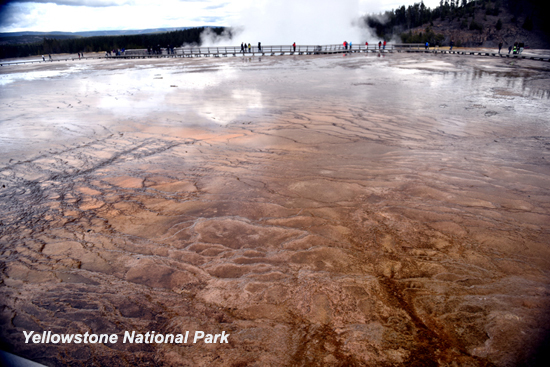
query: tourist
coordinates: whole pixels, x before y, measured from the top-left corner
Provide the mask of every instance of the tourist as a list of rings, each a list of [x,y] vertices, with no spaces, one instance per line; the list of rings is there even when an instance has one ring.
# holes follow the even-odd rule
[[[296,49],[296,44],[294,41],[293,46],[293,50],[295,53]]]
[[[350,40],[349,47],[350,51],[352,48],[352,43]]]
[[[379,47],[379,51],[381,48],[382,42],[380,41],[379,41],[378,45]]]
[[[248,47],[248,51],[251,52],[251,45],[249,42]]]
[[[258,42],[258,51],[261,52],[261,42]]]
[[[43,54],[42,57],[43,61],[45,61],[45,58]]]
[[[524,48],[524,42],[520,42],[518,46],[519,48],[519,49],[518,53],[521,54],[523,52]]]
[[[425,45],[425,49],[428,50],[429,50],[429,42],[426,42]]]
[[[454,46],[454,40],[451,40],[450,43],[450,50],[451,52]]]
[[[365,45],[367,51],[368,49],[368,42],[365,42]]]

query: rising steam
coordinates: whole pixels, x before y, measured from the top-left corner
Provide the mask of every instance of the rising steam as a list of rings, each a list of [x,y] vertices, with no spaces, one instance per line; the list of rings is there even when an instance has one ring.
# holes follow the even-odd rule
[[[208,35],[203,38],[203,45],[223,44],[239,44],[243,42],[255,45],[260,41],[264,45],[289,45],[295,42],[302,45],[341,44],[344,40],[357,44],[366,42],[378,42],[378,37],[360,21],[359,0],[341,0],[337,2],[333,0],[284,0],[276,1],[258,0],[242,9],[232,25],[232,39]]]

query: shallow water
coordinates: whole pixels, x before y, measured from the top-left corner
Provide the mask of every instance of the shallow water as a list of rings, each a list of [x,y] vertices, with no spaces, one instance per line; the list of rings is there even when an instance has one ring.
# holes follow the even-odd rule
[[[231,365],[399,365],[430,364],[509,365],[537,358],[538,347],[548,332],[550,195],[549,78],[547,64],[525,60],[511,61],[447,55],[372,55],[240,58],[118,62],[106,60],[83,62],[83,67],[65,74],[61,63],[50,75],[47,66],[23,66],[1,71],[9,81],[0,90],[0,195],[2,259],[2,340],[15,352],[52,365],[94,362],[101,365],[145,363]],[[127,330],[174,332],[201,330],[231,333],[229,345],[25,345],[22,330],[84,331],[121,334]]]

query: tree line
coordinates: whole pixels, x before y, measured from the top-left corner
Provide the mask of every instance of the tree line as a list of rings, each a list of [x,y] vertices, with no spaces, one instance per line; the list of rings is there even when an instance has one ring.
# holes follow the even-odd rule
[[[425,6],[423,1],[407,7],[402,6],[394,10],[388,11],[378,15],[368,15],[363,17],[363,23],[376,31],[378,37],[388,40],[395,35],[399,35],[403,42],[437,42],[444,39],[444,35],[434,33],[430,28],[422,35],[412,33],[410,29],[427,24],[433,26],[433,22],[438,19],[451,21],[456,20],[461,21],[460,28],[465,29],[482,31],[483,26],[474,20],[476,12],[482,12],[486,15],[493,15],[498,16],[504,6],[513,15],[512,22],[518,22],[518,15],[526,13],[533,13],[533,9],[537,8],[537,0],[440,0],[440,5],[432,9]],[[527,30],[533,30],[533,15],[528,14],[522,25]],[[497,29],[502,29],[502,22],[500,18],[496,25]]]
[[[34,55],[64,53],[94,52],[107,51],[119,49],[143,49],[156,46],[165,47],[169,45],[173,47],[178,47],[184,44],[201,44],[201,33],[207,28],[203,27],[193,28],[162,33],[143,34],[139,35],[113,36],[104,36],[84,37],[68,39],[45,38],[40,42],[27,44],[11,45],[0,45],[0,58],[7,58],[24,57]],[[209,29],[217,35],[221,35],[225,29],[224,27],[215,27]]]

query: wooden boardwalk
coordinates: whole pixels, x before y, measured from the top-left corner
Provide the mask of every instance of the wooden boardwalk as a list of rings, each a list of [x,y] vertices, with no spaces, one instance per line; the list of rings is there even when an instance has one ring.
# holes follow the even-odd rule
[[[541,56],[525,54],[510,54],[494,52],[463,50],[455,50],[451,51],[437,48],[425,49],[424,44],[416,43],[412,44],[389,44],[379,47],[378,44],[367,45],[354,45],[346,48],[342,45],[303,45],[294,47],[281,45],[275,46],[252,47],[243,50],[239,47],[185,47],[174,49],[172,53],[165,50],[159,54],[150,54],[145,50],[128,50],[122,55],[110,57],[115,58],[134,58],[165,57],[210,57],[265,56],[304,55],[315,55],[345,53],[363,53],[367,52],[382,53],[404,52],[446,54],[502,57],[537,60],[544,61],[550,61],[550,50],[546,56]]]
[[[345,48],[343,45],[302,45],[294,47],[287,45],[279,45],[275,46],[268,46],[244,48],[230,46],[212,47],[187,47],[177,48],[170,50],[163,49],[161,53],[150,53],[145,50],[126,50],[123,54],[110,57],[119,58],[137,58],[160,57],[206,57],[269,56],[300,55],[328,54],[343,53],[372,52],[393,52],[396,50],[395,45],[388,45],[384,48],[378,48],[378,46],[370,45],[367,48],[365,45],[353,46]]]
[[[550,62],[550,50],[548,55],[540,56],[542,55],[535,55],[526,53],[518,54],[509,54],[506,52],[497,53],[499,52],[476,51],[468,50],[452,50],[454,51],[446,50],[433,49],[431,50],[408,50],[405,52],[418,53],[452,54],[459,55],[464,55],[485,56],[505,58],[522,59],[526,59],[544,61]]]
[[[513,54],[460,49],[451,51],[451,50],[437,48],[425,49],[424,44],[387,44],[385,48],[377,45],[354,45],[346,48],[342,45],[332,45],[301,45],[296,47],[285,45],[254,47],[247,48],[243,50],[239,47],[230,46],[214,47],[182,47],[170,49],[164,49],[159,53],[149,52],[145,49],[139,49],[127,50],[119,55],[110,55],[106,52],[105,56],[85,57],[80,58],[76,56],[55,58],[51,60],[40,60],[5,62],[0,63],[0,66],[40,63],[45,63],[74,61],[94,59],[108,59],[112,60],[121,59],[178,58],[219,57],[235,57],[242,56],[246,57],[265,56],[308,55],[320,55],[350,53],[391,53],[396,52],[465,55],[537,60],[550,62],[550,51],[544,56],[527,53],[519,54]]]
[[[98,59],[103,59],[108,58],[104,56],[88,57],[83,57],[79,58],[78,56],[65,56],[67,57],[52,58],[52,60],[47,59],[45,60],[41,60],[19,61],[8,61],[0,62],[0,66],[20,65],[24,64],[47,63],[59,62],[66,61],[64,62],[71,61],[91,60]]]

